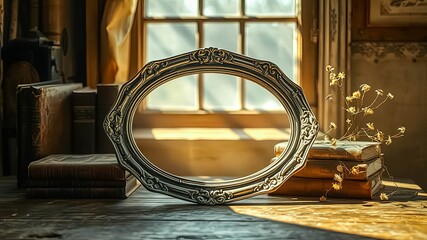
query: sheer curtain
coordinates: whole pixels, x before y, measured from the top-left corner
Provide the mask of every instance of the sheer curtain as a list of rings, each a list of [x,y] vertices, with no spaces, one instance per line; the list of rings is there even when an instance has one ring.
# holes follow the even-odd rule
[[[336,133],[337,136],[343,136],[345,129],[345,124],[346,114],[344,110],[343,101],[340,97],[340,94],[335,92],[336,100],[332,102],[325,100],[326,96],[332,91],[329,85],[328,74],[324,68],[328,65],[332,65],[338,71],[350,72],[349,60],[350,52],[349,54],[350,28],[349,24],[351,5],[351,1],[329,0],[319,0],[319,21],[320,25],[319,38],[319,49],[318,58],[319,64],[318,75],[320,80],[318,87],[319,117],[319,121],[321,126],[321,130],[326,131],[330,122],[334,122],[339,126]],[[348,88],[350,85],[350,74],[346,74],[346,83],[344,87],[346,96],[349,92]]]
[[[130,63],[130,53],[131,39],[130,34],[137,6],[138,0],[107,0],[105,4],[101,25],[100,38],[100,83],[115,83],[126,82],[128,79]]]

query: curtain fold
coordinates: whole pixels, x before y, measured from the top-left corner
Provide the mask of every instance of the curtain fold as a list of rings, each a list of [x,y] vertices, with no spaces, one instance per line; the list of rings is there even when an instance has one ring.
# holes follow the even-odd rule
[[[329,85],[329,76],[325,68],[327,65],[331,65],[338,71],[343,71],[347,73],[344,85],[345,94],[347,95],[349,91],[350,81],[350,68],[349,61],[350,51],[349,47],[350,39],[350,19],[351,1],[329,0],[319,0],[319,47],[318,60],[319,64],[318,75],[320,79],[318,87],[319,117],[320,127],[322,131],[328,130],[330,121],[336,123],[339,127],[337,128],[336,135],[341,136],[344,134],[346,127],[345,128],[346,113],[344,109],[343,100],[338,92],[333,91],[337,89],[332,89]],[[326,96],[332,92],[336,97],[335,102],[325,101]]]
[[[125,82],[128,80],[130,61],[130,35],[138,1],[139,0],[107,0],[105,6],[101,24],[100,39],[100,83],[118,83]]]

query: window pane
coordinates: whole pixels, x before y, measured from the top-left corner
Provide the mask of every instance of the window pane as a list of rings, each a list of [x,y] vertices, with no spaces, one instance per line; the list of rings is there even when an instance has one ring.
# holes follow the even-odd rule
[[[240,96],[240,79],[234,76],[219,74],[204,74],[203,83],[203,107],[207,110],[227,110],[229,111],[241,109]],[[229,50],[234,52],[238,52],[238,41],[239,27],[238,23],[206,23],[204,26],[204,30],[205,36],[203,45],[206,47],[215,47]]]
[[[234,77],[229,75],[217,74],[204,74],[204,95],[203,97],[204,109],[209,110],[228,110],[226,111],[241,110],[240,97],[240,85],[238,80]]]
[[[296,28],[294,23],[246,23],[246,32],[245,53],[249,56],[259,59],[267,60],[272,62],[279,66],[289,78],[295,81],[296,79],[296,61],[297,57],[296,46]],[[245,98],[247,109],[270,110],[284,109],[274,96],[260,86],[252,82],[245,82],[245,89],[246,93]]]
[[[171,81],[157,88],[147,96],[147,109],[164,110],[198,110],[197,97],[197,79],[195,75],[183,77]]]
[[[203,13],[206,16],[224,17],[225,16],[238,16],[240,15],[239,10],[239,1],[237,0],[204,0]]]
[[[251,110],[272,111],[277,111],[284,110],[284,108],[276,97],[269,92],[268,90],[253,82],[245,79],[245,106],[247,110]]]
[[[174,24],[168,23],[153,23],[147,25],[147,62],[150,61],[169,57],[197,49],[196,36],[197,25],[193,23],[178,23]],[[198,109],[198,103],[197,99],[198,93],[196,76],[188,76],[188,77],[176,79],[157,88],[147,97],[147,108],[151,109],[168,110],[194,110]]]
[[[204,33],[205,35],[204,40],[204,44],[203,42],[204,47],[214,47],[226,49],[234,52],[238,52],[239,25],[238,23],[204,23]]]
[[[193,17],[198,15],[198,0],[145,0],[145,15],[148,17]]]
[[[246,0],[245,11],[246,15],[251,16],[287,16],[291,17],[296,16],[295,0],[267,0],[269,1],[263,0]]]
[[[196,36],[197,30],[197,25],[194,23],[148,23],[147,26],[147,62],[153,60],[169,57],[193,50],[197,48]]]
[[[279,66],[290,79],[296,81],[296,62],[297,58],[296,45],[296,27],[294,23],[246,23],[246,39],[245,43],[246,47],[245,52],[247,55],[258,59],[262,59],[270,61]]]

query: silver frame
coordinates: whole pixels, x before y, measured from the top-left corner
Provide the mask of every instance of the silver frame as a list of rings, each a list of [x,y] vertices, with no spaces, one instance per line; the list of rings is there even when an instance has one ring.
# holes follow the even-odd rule
[[[267,61],[259,60],[225,50],[214,48],[204,48],[165,59],[151,62],[147,64],[129,81],[122,86],[113,106],[104,121],[104,128],[115,149],[119,164],[125,169],[133,174],[142,184],[148,190],[161,193],[192,202],[209,205],[223,204],[270,192],[276,189],[305,165],[308,152],[316,137],[319,130],[318,123],[300,87],[292,81],[274,64]],[[139,103],[154,89],[167,82],[180,77],[199,73],[220,73],[244,78],[255,82],[267,89],[282,103],[289,116],[291,128],[291,136],[286,150],[273,163],[253,174],[235,179],[218,182],[194,180],[170,174],[154,165],[141,152],[135,142],[132,131],[132,125],[134,116]]]

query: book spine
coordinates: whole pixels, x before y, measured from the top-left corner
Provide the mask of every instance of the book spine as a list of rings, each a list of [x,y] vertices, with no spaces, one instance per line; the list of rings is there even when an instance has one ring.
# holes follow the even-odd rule
[[[30,96],[29,100],[30,104],[30,114],[31,116],[30,121],[31,143],[31,148],[30,155],[24,168],[27,169],[29,163],[41,157],[41,145],[42,141],[41,128],[42,115],[41,108],[42,104],[41,102],[41,98],[43,94],[40,89],[30,88]]]
[[[41,29],[47,38],[53,41],[55,45],[60,45],[60,40],[63,23],[61,16],[61,10],[64,1],[56,0],[41,0]]]
[[[325,159],[346,160],[362,160],[361,157],[361,152],[357,152],[355,151],[351,154],[345,151],[337,149],[333,150],[327,149],[317,149],[313,146],[309,151],[307,157],[309,159]],[[277,158],[285,149],[287,145],[281,144],[277,144],[274,148],[274,153]]]
[[[126,193],[126,189],[121,187],[113,187],[115,188],[107,187],[99,187],[95,188],[27,188],[27,198],[31,199],[50,198],[62,198],[66,199],[79,198],[86,198],[90,199],[93,198],[110,199],[108,198],[117,199],[123,199],[127,197]]]
[[[106,116],[110,110],[115,100],[119,90],[120,85],[110,84],[112,85],[97,85],[97,103],[96,110],[97,114],[96,117],[97,121],[96,123],[97,129],[96,127],[97,135],[97,153],[114,153],[114,149],[112,144],[105,132],[103,127],[103,123]]]
[[[73,153],[80,154],[89,154],[96,153],[96,113],[95,109],[96,103],[96,92],[84,93],[73,92],[73,115],[72,119],[73,123],[72,144]]]
[[[134,176],[130,176],[125,180],[86,180],[54,179],[29,179],[29,187],[32,188],[76,188],[111,187],[125,187],[128,181],[133,180]]]
[[[19,4],[19,0],[11,0],[11,7],[10,20],[9,37],[9,41],[16,39],[17,35],[18,27],[18,20]]]
[[[336,168],[339,163],[337,163],[334,167],[330,168],[319,168],[311,166],[308,163],[304,168],[293,175],[293,177],[314,178],[318,178],[333,179],[335,174],[339,173],[336,169]],[[366,172],[362,172],[356,175],[346,172],[344,172],[344,179],[355,180],[367,180],[368,176],[367,176]]]
[[[112,199],[124,199],[128,197],[140,187],[140,182],[134,177],[127,181],[125,187],[55,187],[39,188],[41,187],[33,188],[27,188],[27,198],[33,199],[42,198],[89,198]]]
[[[334,146],[330,145],[330,143],[321,142],[319,143],[315,142],[308,153],[307,159],[321,159],[340,160],[363,161],[369,160],[377,158],[381,155],[381,147],[377,143],[371,142],[341,142]],[[287,142],[283,142],[275,145],[274,148],[274,153],[276,157],[280,155],[287,147]]]
[[[18,158],[17,167],[17,181],[18,187],[26,187],[28,177],[27,168],[31,158],[32,146],[31,119],[30,101],[31,89],[29,88],[20,88],[17,93],[17,160]]]
[[[58,179],[63,180],[67,179],[68,180],[123,180],[131,174],[123,169],[116,165],[93,165],[89,166],[75,165],[64,165],[52,164],[50,165],[31,165],[28,169],[28,174],[31,180],[35,180]]]
[[[29,3],[29,29],[39,29],[40,26],[39,21],[40,14],[39,11],[39,0],[30,0]]]
[[[328,179],[313,179],[296,177],[292,177],[282,185],[276,190],[269,195],[289,195],[300,196],[319,197],[325,194],[332,184],[332,180]],[[372,185],[376,183],[372,181],[343,180],[343,184],[342,189],[338,190],[332,189],[328,192],[328,197],[341,198],[353,198],[368,199],[372,199],[374,194],[372,191]]]

